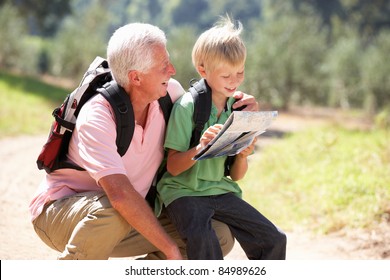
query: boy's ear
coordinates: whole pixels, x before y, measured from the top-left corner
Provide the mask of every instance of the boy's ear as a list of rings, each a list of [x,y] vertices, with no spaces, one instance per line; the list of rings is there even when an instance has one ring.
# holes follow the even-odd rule
[[[200,65],[198,67],[197,65],[197,70],[199,74],[200,74],[202,78],[205,78],[206,76],[206,71],[204,66]]]

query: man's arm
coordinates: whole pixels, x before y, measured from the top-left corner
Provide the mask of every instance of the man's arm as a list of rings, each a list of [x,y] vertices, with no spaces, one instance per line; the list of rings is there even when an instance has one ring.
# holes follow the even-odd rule
[[[242,110],[245,111],[259,111],[259,105],[254,96],[246,94],[240,91],[238,91],[234,93],[233,96],[237,101],[233,104],[233,109],[237,109],[243,106],[247,106]]]
[[[164,230],[160,224],[144,198],[135,190],[126,176],[122,174],[115,174],[106,176],[100,179],[99,183],[107,194],[113,208],[117,210],[128,223],[132,226],[142,235],[165,254],[168,259],[183,259],[177,245]]]

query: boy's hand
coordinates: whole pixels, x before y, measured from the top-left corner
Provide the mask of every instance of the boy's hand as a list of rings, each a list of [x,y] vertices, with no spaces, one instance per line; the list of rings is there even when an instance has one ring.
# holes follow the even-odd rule
[[[201,148],[205,147],[211,140],[215,138],[215,137],[219,132],[223,126],[222,124],[216,124],[214,125],[209,127],[203,134],[200,140],[200,142]]]
[[[241,157],[246,157],[250,156],[253,152],[255,148],[255,144],[257,140],[257,138],[254,138],[254,139],[250,146],[249,146],[243,150],[237,155]]]

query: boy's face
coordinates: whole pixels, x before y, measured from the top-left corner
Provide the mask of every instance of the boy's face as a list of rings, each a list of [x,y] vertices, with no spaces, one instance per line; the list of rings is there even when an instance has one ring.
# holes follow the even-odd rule
[[[206,69],[202,75],[206,80],[212,90],[213,94],[219,94],[225,97],[231,97],[233,94],[244,80],[244,74],[245,64],[243,63],[242,65],[232,66],[228,64],[224,64],[216,67],[211,71]]]

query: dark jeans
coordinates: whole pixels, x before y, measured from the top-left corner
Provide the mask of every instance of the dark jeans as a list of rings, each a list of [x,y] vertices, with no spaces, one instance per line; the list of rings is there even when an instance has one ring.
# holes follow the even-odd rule
[[[281,231],[258,211],[248,203],[231,193],[222,195],[199,197],[183,197],[176,200],[167,206],[167,214],[177,229],[182,238],[186,242],[188,258],[201,260],[210,259],[223,259],[219,243],[211,224],[211,218],[227,223],[233,235],[240,244],[249,259],[260,260],[281,260],[286,258],[286,247],[287,239],[285,234]]]

